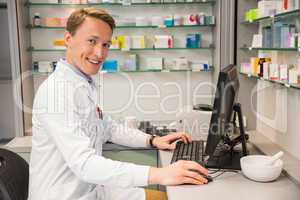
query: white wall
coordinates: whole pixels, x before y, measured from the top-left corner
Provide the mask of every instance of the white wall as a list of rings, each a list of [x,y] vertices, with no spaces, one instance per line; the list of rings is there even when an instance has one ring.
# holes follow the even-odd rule
[[[257,112],[258,110],[257,126],[257,130],[279,145],[286,150],[299,159],[300,159],[300,122],[300,91],[293,89],[288,89],[284,87],[275,85],[274,84],[262,81],[259,81],[258,87],[261,92],[258,92],[257,99],[258,105]]]

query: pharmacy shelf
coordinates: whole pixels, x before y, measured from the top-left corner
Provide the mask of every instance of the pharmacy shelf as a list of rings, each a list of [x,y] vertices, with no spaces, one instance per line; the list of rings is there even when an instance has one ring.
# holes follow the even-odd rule
[[[240,73],[240,74],[249,78],[255,79],[257,80],[261,80],[269,82],[283,86],[288,88],[292,88],[295,89],[300,90],[300,84],[290,84],[285,82],[277,81],[266,79],[265,79],[262,77],[254,76],[254,75],[241,72]]]
[[[101,6],[140,6],[138,5],[145,6],[152,6],[159,5],[157,6],[166,5],[173,5],[192,4],[209,4],[213,5],[215,4],[215,0],[200,0],[202,1],[192,2],[169,2],[151,3],[132,3],[129,5],[124,5],[121,3],[97,3],[79,4],[71,4],[53,3],[37,3],[27,2],[26,1],[25,6],[31,7],[32,6],[45,6],[72,7],[78,7]]]
[[[242,47],[239,49],[243,50],[254,51],[260,51],[258,50],[266,51],[291,51],[298,52],[296,51],[300,52],[300,48],[265,48],[261,47],[263,48],[249,47]]]
[[[170,26],[134,26],[136,25],[128,26],[116,26],[117,29],[126,28],[130,29],[131,28],[135,29],[138,28],[160,28],[164,29],[179,28],[191,28],[208,27],[214,27],[215,25],[216,24],[211,24],[209,25],[188,25]],[[36,26],[28,25],[27,28],[32,29],[38,29],[55,30],[65,30],[65,27],[58,27],[40,26]]]
[[[209,47],[189,48],[182,47],[170,48],[137,48],[139,49],[132,48],[129,50],[111,49],[108,51],[119,52],[124,52],[141,51],[164,51],[181,50],[213,50],[214,48],[213,46],[209,46]],[[27,49],[29,50],[27,51],[36,52],[63,52],[67,49],[39,49],[32,47],[31,47]]]
[[[153,73],[157,72],[166,73],[183,72],[190,72],[194,73],[205,72],[209,72],[214,71],[214,67],[212,66],[210,66],[208,70],[175,70],[144,70],[126,71],[115,71],[117,72],[101,71],[98,73],[103,74],[108,74],[125,73]],[[52,73],[50,72],[44,72],[32,71],[32,75],[35,76],[48,76]]]
[[[273,16],[269,16],[258,18],[252,21],[245,21],[240,23],[245,24],[256,24],[262,21],[267,20],[274,20],[276,17],[276,19],[280,19],[288,17],[294,17],[300,15],[300,9],[296,9],[296,10],[280,13]]]

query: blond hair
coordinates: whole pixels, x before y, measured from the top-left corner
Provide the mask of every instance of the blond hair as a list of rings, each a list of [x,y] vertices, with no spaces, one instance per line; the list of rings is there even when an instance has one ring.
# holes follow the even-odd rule
[[[115,27],[115,22],[111,15],[109,14],[104,10],[91,7],[87,8],[85,8],[79,9],[73,12],[68,19],[66,27],[66,30],[72,35],[73,35],[77,32],[76,31],[84,21],[87,18],[85,17],[90,17],[95,18],[101,20],[109,25],[112,31]]]

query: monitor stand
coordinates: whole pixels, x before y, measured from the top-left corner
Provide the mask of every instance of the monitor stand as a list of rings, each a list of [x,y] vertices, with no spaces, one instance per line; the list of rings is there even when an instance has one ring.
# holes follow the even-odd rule
[[[239,123],[239,132],[240,132],[239,136],[233,139],[227,138],[229,137],[224,138],[224,144],[222,145],[225,145],[229,147],[229,149],[218,152],[218,156],[215,156],[211,157],[207,160],[205,165],[207,168],[222,169],[240,170],[241,169],[240,162],[240,158],[247,155],[248,153],[246,143],[249,137],[245,133],[244,126],[243,122],[241,105],[238,103],[236,103],[233,108],[234,112],[233,123],[234,127],[236,128],[235,120],[237,115]],[[242,144],[242,148],[243,149],[239,150],[234,149],[240,143]]]

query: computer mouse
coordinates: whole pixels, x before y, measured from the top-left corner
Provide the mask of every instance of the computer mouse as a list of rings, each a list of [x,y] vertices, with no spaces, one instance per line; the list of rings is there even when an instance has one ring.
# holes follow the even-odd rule
[[[197,171],[197,173],[199,173],[203,178],[207,179],[208,182],[206,183],[209,183],[213,181],[213,177],[212,177],[209,175],[207,175],[207,176]],[[193,171],[194,171],[194,170],[193,169]]]
[[[208,180],[208,184],[209,183],[213,181],[213,178],[209,175],[207,176],[202,176]]]

